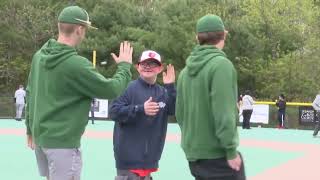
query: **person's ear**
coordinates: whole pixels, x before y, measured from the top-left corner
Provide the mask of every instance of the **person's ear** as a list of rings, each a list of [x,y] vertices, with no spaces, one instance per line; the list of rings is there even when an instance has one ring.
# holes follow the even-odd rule
[[[81,35],[84,30],[85,32],[86,27],[79,25],[76,29],[76,31],[77,35]]]
[[[161,66],[159,68],[159,72],[163,71],[164,69],[164,65],[162,63]]]
[[[77,26],[75,29],[75,34],[79,36],[81,33],[81,26]]]
[[[157,72],[158,74],[162,72],[164,68],[162,67],[164,67],[162,63],[161,66],[157,67]]]
[[[224,32],[224,40],[226,40],[228,33],[228,31],[226,29]]]
[[[139,64],[135,64],[135,67],[138,71],[139,65]]]

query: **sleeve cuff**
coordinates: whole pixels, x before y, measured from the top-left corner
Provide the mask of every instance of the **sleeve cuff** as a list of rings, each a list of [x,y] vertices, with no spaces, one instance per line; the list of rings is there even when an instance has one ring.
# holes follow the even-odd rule
[[[231,160],[235,158],[236,158],[237,154],[237,153],[236,149],[231,149],[226,151],[226,156],[227,160]]]
[[[169,83],[171,84],[164,84],[164,87],[167,89],[171,89],[169,90],[174,89],[174,83]]]
[[[120,68],[122,68],[130,70],[131,66],[131,64],[126,62],[120,62],[120,64],[119,62],[117,66]]]
[[[26,133],[27,135],[31,135],[31,131],[28,127]]]
[[[141,113],[144,112],[144,105],[142,104],[138,105],[135,105],[135,110],[137,113]]]
[[[31,133],[32,135],[31,130],[29,126],[29,120],[27,116],[25,121],[26,129],[26,133],[27,135],[31,135]]]

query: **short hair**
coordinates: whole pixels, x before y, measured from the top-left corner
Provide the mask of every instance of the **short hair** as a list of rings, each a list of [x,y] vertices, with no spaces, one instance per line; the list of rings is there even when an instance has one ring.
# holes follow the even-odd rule
[[[70,36],[76,29],[79,25],[76,24],[62,23],[59,22],[58,25],[59,33],[61,33],[67,36]]]
[[[221,31],[217,31],[219,32],[200,32],[197,34],[198,40],[200,45],[214,45],[218,44],[221,40],[224,40],[225,32]]]

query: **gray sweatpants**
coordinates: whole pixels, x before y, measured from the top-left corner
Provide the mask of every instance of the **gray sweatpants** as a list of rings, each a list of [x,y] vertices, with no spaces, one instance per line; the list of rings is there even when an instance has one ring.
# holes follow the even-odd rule
[[[24,104],[16,104],[16,119],[21,119],[23,110],[24,108]]]
[[[40,175],[48,178],[51,180],[80,180],[81,176],[82,163],[81,152],[78,148],[70,149],[50,149],[38,147],[35,148],[35,153],[37,161],[39,171]]]

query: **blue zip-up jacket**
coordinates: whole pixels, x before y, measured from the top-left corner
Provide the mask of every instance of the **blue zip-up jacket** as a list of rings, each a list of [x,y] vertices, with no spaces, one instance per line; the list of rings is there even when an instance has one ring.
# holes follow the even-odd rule
[[[168,84],[163,87],[157,84],[151,85],[146,83],[143,79],[139,78],[130,83],[126,91],[120,97],[113,101],[110,108],[110,117],[115,121],[113,137],[114,150],[114,154],[116,162],[116,168],[121,170],[158,168],[158,163],[160,159],[164,146],[167,128],[167,123],[168,115],[174,115],[175,109],[176,90],[175,89],[174,84]],[[160,110],[156,116],[147,116],[144,112],[144,102],[148,100],[151,96],[154,102],[159,102]]]

